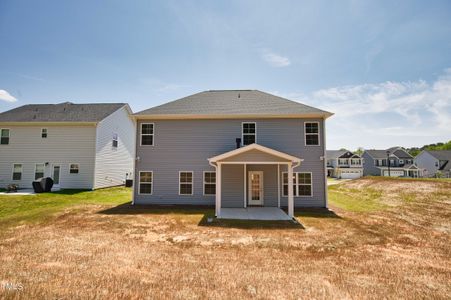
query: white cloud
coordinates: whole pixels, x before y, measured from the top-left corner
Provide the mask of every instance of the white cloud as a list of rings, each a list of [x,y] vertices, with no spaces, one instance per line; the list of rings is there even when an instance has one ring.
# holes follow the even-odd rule
[[[362,146],[369,148],[382,148],[396,145],[407,146],[422,145],[451,139],[451,69],[447,69],[435,80],[429,83],[423,80],[404,82],[397,82],[389,81],[380,83],[343,86],[319,90],[308,94],[298,94],[284,95],[288,98],[297,99],[304,103],[330,111],[336,114],[328,120],[328,140],[330,148],[337,148],[348,147],[352,149]]]
[[[267,62],[270,66],[277,67],[285,67],[290,65],[291,64],[291,60],[290,62],[289,58],[279,55],[268,50],[264,50],[261,56],[263,60]]]
[[[14,102],[18,100],[11,95],[5,90],[0,90],[0,100],[2,100],[8,102]]]

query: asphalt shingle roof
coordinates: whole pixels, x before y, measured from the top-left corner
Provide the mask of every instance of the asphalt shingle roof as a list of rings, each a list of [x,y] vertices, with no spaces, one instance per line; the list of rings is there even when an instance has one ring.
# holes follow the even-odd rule
[[[158,106],[137,113],[134,115],[232,115],[268,115],[275,114],[279,115],[308,114],[322,114],[328,116],[332,115],[331,113],[287,99],[257,90],[213,90],[211,91],[206,91],[195,94]]]
[[[437,159],[440,160],[451,160],[451,150],[427,150],[428,154],[429,153]]]
[[[412,156],[408,154],[408,153],[403,150],[397,150],[393,152],[394,155],[401,159],[411,159],[412,157]]]
[[[328,150],[327,149],[326,154],[327,159],[332,159],[341,158],[348,158],[353,156],[355,155],[351,152],[347,150]]]
[[[383,159],[387,158],[387,150],[366,150],[367,153],[372,157],[376,159]]]
[[[392,154],[396,155],[398,158],[403,159],[412,159],[412,156],[411,156],[406,152],[398,147],[393,147],[386,150],[366,150],[367,153],[372,157],[376,159],[386,159],[387,157],[387,151],[389,151],[391,155]]]
[[[102,120],[115,111],[126,105],[125,103],[103,103],[81,104],[75,104],[68,102],[57,104],[34,104],[26,105],[1,113],[0,114],[0,122],[97,122]]]

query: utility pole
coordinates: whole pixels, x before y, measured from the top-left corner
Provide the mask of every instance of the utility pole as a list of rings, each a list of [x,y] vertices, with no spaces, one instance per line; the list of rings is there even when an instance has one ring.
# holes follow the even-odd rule
[[[388,172],[388,176],[391,177],[390,170],[390,151],[387,150],[387,158]]]

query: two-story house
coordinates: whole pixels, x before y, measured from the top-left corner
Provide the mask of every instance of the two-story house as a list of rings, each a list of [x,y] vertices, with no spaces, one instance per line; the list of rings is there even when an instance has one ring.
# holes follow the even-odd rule
[[[325,160],[325,120],[333,114],[325,111],[256,90],[217,90],[202,92],[134,114],[137,124],[137,139],[135,173],[134,204],[152,204],[215,205],[217,217],[221,217],[221,208],[245,208],[250,206],[267,207],[288,207],[288,213],[292,218],[295,207],[327,207]]]
[[[362,155],[363,161],[364,175],[379,176],[404,177],[422,177],[422,172],[414,163],[414,158],[401,147],[393,147],[386,150],[365,150]]]
[[[415,157],[414,161],[417,166],[424,172],[424,176],[429,177],[441,176],[446,177],[451,177],[451,150],[424,150]]]
[[[327,170],[328,176],[337,178],[346,179],[354,179],[359,178],[363,176],[363,168],[362,159],[359,155],[355,154],[350,151],[346,150],[326,150],[327,166]]]
[[[135,142],[135,124],[128,104],[120,103],[75,104],[68,102],[57,104],[46,104],[26,105],[4,112],[0,114],[0,187],[4,187],[9,184],[16,184],[21,188],[31,188],[34,180],[43,177],[53,177],[55,187],[65,189],[94,189],[123,184],[127,175],[132,176],[134,160]]]

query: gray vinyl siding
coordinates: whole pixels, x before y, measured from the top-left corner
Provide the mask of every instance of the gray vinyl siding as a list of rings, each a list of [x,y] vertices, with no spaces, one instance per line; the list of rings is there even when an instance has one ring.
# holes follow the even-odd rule
[[[224,165],[222,175],[222,190],[223,188],[221,203],[222,201],[222,207],[228,208],[229,207],[244,207],[244,165]]]
[[[100,122],[98,124],[96,134],[96,153],[95,176],[95,188],[101,188],[120,185],[124,184],[127,173],[132,179],[135,147],[135,125],[126,107],[124,107],[116,111]],[[113,134],[118,134],[118,148],[112,147]]]
[[[436,164],[438,165],[439,164],[439,160],[434,157],[426,151],[423,151],[415,157],[415,163],[419,169],[425,169],[428,173],[423,175],[427,177],[432,177],[436,174],[438,170],[438,166],[436,166]]]
[[[312,206],[325,207],[325,174],[324,161],[320,158],[324,156],[324,128],[322,119],[249,119],[215,120],[149,120],[138,121],[137,131],[137,142],[134,196],[135,203],[140,204],[152,203],[165,204],[214,204],[215,196],[203,196],[203,171],[214,171],[213,167],[209,165],[207,159],[232,150],[236,148],[235,138],[241,138],[242,122],[257,122],[257,143],[261,145],[304,159],[300,166],[294,170],[298,172],[312,172],[314,184],[314,197],[295,199],[295,206]],[[194,194],[190,196],[178,196],[178,171],[194,171]],[[320,125],[320,146],[305,146],[304,135],[304,121],[311,122],[317,121]],[[153,195],[138,195],[139,177],[139,171],[154,171]],[[140,146],[140,123],[154,123],[154,146]],[[244,187],[240,187],[237,191],[242,199]],[[223,185],[222,189],[225,194],[228,187]],[[236,176],[243,176],[239,170]],[[276,178],[273,183],[277,184]]]
[[[379,176],[381,175],[381,171],[378,167],[374,165],[374,158],[373,158],[366,152],[365,151],[362,155],[363,160],[364,158],[363,167],[363,175],[366,176]]]
[[[10,141],[9,145],[0,145],[0,188],[12,183],[18,184],[20,188],[31,188],[34,177],[36,163],[48,163],[45,168],[45,176],[52,176],[52,165],[60,165],[61,169],[60,174],[60,188],[92,189],[94,180],[95,148],[96,129],[94,125],[80,126],[67,126],[61,125],[57,126],[37,125],[31,126],[0,126],[1,128],[10,128]],[[14,163],[22,164],[22,180],[18,181],[12,181],[12,168]],[[69,163],[78,163],[80,167],[78,174],[69,174]],[[41,136],[41,128],[48,128],[48,137],[44,139]]]

